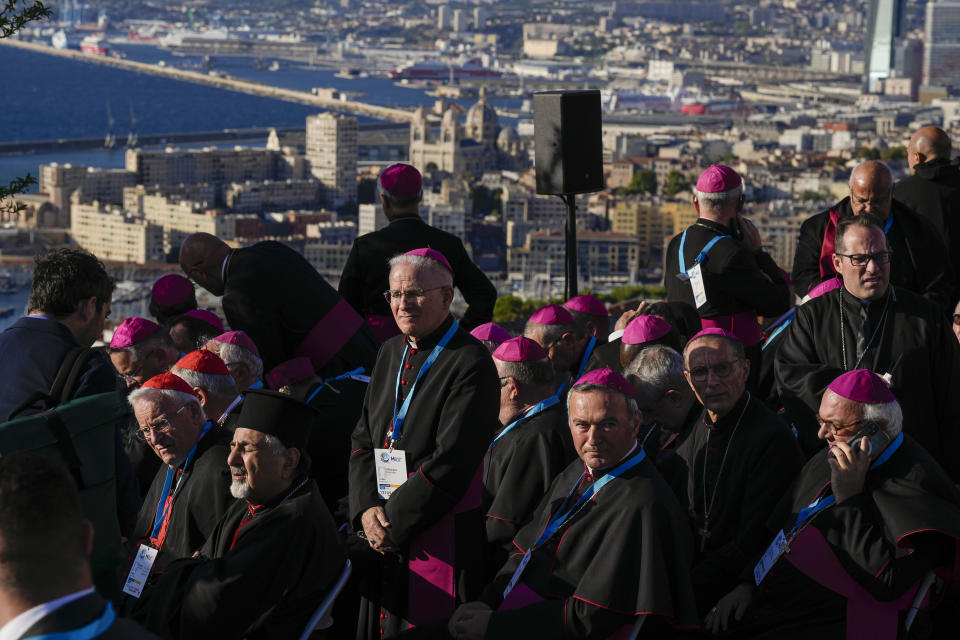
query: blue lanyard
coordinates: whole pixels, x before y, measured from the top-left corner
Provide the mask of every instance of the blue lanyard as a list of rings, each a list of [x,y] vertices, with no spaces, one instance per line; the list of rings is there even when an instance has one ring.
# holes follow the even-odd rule
[[[794,307],[782,317],[782,321],[772,334],[768,336],[760,350],[765,350],[779,334],[783,332],[792,322],[796,313],[796,307]]]
[[[254,384],[250,385],[249,389],[261,389],[264,385],[263,381],[261,380],[257,380]]]
[[[596,345],[597,341],[596,336],[591,336],[590,340],[586,348],[576,376],[574,379],[575,383],[583,374],[592,353]]]
[[[430,369],[439,355],[455,334],[459,326],[458,320],[454,319],[452,325],[434,348],[420,369],[415,381],[398,412],[396,404],[396,399],[399,394],[400,382],[409,345],[405,347],[397,375],[394,397],[395,402],[392,426],[389,436],[391,446],[399,441],[401,437],[403,424],[418,383],[421,379]]]
[[[835,503],[835,496],[832,494],[817,499],[799,512],[796,522],[790,533],[796,532],[801,526],[805,522],[821,511]],[[876,460],[870,465],[870,471],[885,463],[898,449],[903,443],[904,438],[902,431]]]
[[[487,449],[492,448],[496,442],[519,424],[528,420],[541,413],[559,402],[560,399],[558,395],[554,395],[540,402],[527,411],[518,419],[508,425],[495,436],[493,441]]]
[[[162,529],[162,525],[168,511],[167,502],[167,498],[171,489],[172,480],[175,470],[168,467],[165,481],[157,507],[151,537],[156,538]],[[197,441],[189,452],[183,467],[183,473],[179,479],[176,486],[172,491],[175,496],[186,474],[191,461],[195,454],[200,442],[211,428],[213,423],[209,421],[207,421]]]
[[[704,260],[708,253],[719,240],[731,237],[726,235],[724,236],[716,236],[709,241],[700,252],[697,257],[695,263],[700,265]],[[679,250],[679,265],[680,273],[685,273],[687,272],[684,254],[685,239],[689,228],[682,233]]]
[[[639,453],[624,461],[590,486],[566,512],[561,514],[568,501],[582,481],[585,473],[580,476],[580,478],[570,491],[558,510],[556,515],[552,518],[535,543],[534,547],[539,547],[563,526],[566,522],[578,509],[583,503],[589,500],[607,484],[641,462],[647,456],[641,446]]]
[[[365,367],[359,367],[335,377],[327,379],[321,381],[320,385],[315,389],[307,399],[305,403],[309,404],[314,398],[328,383],[347,378],[351,378],[362,375],[365,371]],[[368,378],[365,382],[369,382]]]
[[[83,627],[68,631],[25,637],[24,640],[91,640],[105,633],[112,625],[116,619],[116,615],[110,602],[107,602],[104,612],[100,617]]]
[[[888,234],[891,228],[893,220],[893,213],[891,212],[888,217],[888,218],[884,227],[884,234]]]

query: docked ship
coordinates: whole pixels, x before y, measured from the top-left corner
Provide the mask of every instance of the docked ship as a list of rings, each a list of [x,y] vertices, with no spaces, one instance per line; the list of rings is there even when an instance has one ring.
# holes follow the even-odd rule
[[[484,67],[480,58],[471,58],[461,62],[457,61],[446,62],[438,60],[421,61],[404,65],[388,72],[389,77],[394,80],[435,80],[485,78],[498,78],[502,75],[500,71]]]
[[[108,55],[108,48],[106,45],[106,41],[102,33],[100,34],[94,34],[87,36],[81,41],[80,46],[81,51],[88,54],[104,56]]]
[[[724,115],[733,114],[748,115],[755,111],[735,92],[725,96],[709,96],[698,98],[682,98],[681,103],[681,112],[686,115]]]

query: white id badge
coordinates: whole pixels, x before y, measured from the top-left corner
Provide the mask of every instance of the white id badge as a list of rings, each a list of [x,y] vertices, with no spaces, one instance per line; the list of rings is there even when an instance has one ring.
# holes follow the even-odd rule
[[[136,598],[139,598],[150,574],[153,565],[159,550],[141,543],[135,558],[122,591]]]
[[[696,306],[698,309],[704,305],[707,301],[702,274],[701,268],[699,264],[696,264],[686,272],[689,276],[695,300]]]
[[[532,555],[532,549],[526,549],[524,556],[511,578],[503,593],[504,600],[516,585],[520,578]]]
[[[396,449],[374,449],[377,486],[379,496],[384,499],[389,499],[393,492],[407,480],[407,469],[404,451]]]
[[[765,552],[763,556],[754,569],[755,584],[759,585],[767,574],[787,548],[788,544],[784,531],[780,530],[776,537]]]

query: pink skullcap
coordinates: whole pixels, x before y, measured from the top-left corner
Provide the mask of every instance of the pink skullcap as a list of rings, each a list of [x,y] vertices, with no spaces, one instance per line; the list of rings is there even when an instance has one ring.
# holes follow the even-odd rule
[[[535,311],[528,321],[535,324],[552,325],[574,324],[574,318],[567,309],[560,305],[556,304],[549,304]]]
[[[398,163],[388,167],[380,174],[379,181],[381,188],[389,194],[398,198],[409,198],[418,196],[422,191],[422,178],[420,172],[410,164]]]
[[[223,330],[223,324],[219,317],[214,313],[205,309],[194,309],[186,312],[184,315],[203,321],[221,331]]]
[[[495,323],[491,322],[477,326],[469,333],[475,338],[500,344],[507,340],[511,339],[510,334],[504,329]]]
[[[403,255],[416,255],[429,258],[440,263],[452,274],[455,274],[451,266],[443,254],[436,250],[429,248],[421,248],[419,249],[415,249],[407,252]]]
[[[696,185],[696,190],[705,193],[714,193],[727,191],[735,188],[741,184],[742,180],[738,173],[730,167],[723,165],[711,165],[699,175]]]
[[[563,303],[563,306],[570,310],[596,316],[607,316],[608,312],[603,302],[591,295],[580,295],[574,297]]]
[[[297,357],[284,362],[276,366],[264,375],[264,381],[269,389],[278,390],[285,386],[293,384],[309,378],[315,375],[315,370],[309,357]]]
[[[639,315],[629,322],[625,329],[621,339],[623,344],[634,345],[643,344],[662,337],[668,334],[672,328],[668,322],[659,316],[651,315]]]
[[[812,299],[823,295],[842,286],[842,280],[838,277],[833,277],[817,285],[810,290],[807,296],[808,299]]]
[[[688,344],[701,337],[708,336],[720,336],[743,343],[736,335],[724,329],[716,327],[702,329],[702,330],[689,339]]]
[[[253,352],[257,357],[261,357],[255,344],[249,336],[245,332],[238,330],[223,333],[212,339],[218,342],[237,345]]]
[[[505,362],[523,362],[543,360],[548,358],[548,355],[540,345],[535,341],[521,336],[504,341],[492,354],[493,358]]]
[[[828,389],[840,396],[856,402],[875,404],[893,402],[895,398],[890,389],[881,377],[869,370],[863,369],[857,369],[846,372],[835,379],[828,385]]]
[[[156,303],[162,306],[176,306],[185,303],[193,297],[194,293],[194,289],[192,284],[188,279],[181,275],[177,274],[168,274],[159,278],[154,284],[151,291],[151,296]]]
[[[155,323],[147,319],[140,317],[128,317],[115,330],[110,343],[110,348],[115,349],[121,349],[135,345],[145,340],[150,337],[158,330],[159,326]]]
[[[226,366],[219,356],[207,350],[202,349],[188,353],[177,361],[174,366],[184,369],[188,369],[199,373],[221,375],[231,375]]]
[[[631,398],[635,398],[635,394],[632,385],[621,375],[608,368],[602,368],[587,372],[578,380],[573,385],[572,390],[575,390],[577,386],[585,384],[594,384],[612,389],[625,394]]]
[[[169,372],[165,372],[151,378],[141,385],[141,389],[151,388],[165,390],[173,390],[191,394],[195,397],[199,398],[193,388],[189,385],[181,378]]]

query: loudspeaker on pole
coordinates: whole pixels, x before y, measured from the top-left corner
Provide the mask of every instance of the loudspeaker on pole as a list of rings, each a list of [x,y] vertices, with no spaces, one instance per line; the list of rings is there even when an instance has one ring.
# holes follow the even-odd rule
[[[595,90],[577,91],[552,91],[535,93],[533,97],[536,188],[538,194],[566,195],[599,191],[603,189],[602,126],[600,91]]]

